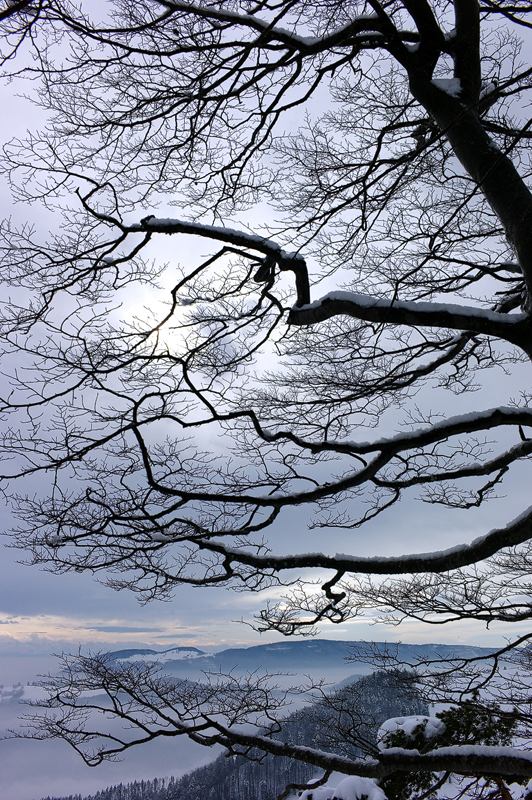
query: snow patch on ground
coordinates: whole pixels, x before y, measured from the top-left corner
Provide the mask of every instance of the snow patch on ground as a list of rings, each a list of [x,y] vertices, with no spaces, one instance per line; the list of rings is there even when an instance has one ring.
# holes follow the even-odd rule
[[[190,649],[181,647],[158,653],[157,652],[149,653],[136,653],[124,658],[117,658],[116,660],[122,663],[149,662],[153,662],[164,663],[168,661],[183,660],[188,660],[203,657],[207,654],[196,649]]]
[[[362,800],[363,798],[369,800],[386,800],[386,796],[373,780],[368,779],[355,776],[350,776],[341,781],[335,788],[327,785],[314,789],[310,789],[303,792],[301,796],[301,800]]]

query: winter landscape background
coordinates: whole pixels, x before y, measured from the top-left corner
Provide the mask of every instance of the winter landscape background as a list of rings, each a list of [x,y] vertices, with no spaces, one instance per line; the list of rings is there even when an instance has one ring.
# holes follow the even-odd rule
[[[177,778],[213,761],[222,751],[221,747],[208,750],[181,737],[172,741],[151,743],[126,754],[122,761],[88,768],[66,744],[54,741],[5,740],[0,743],[0,780],[2,800],[39,800],[43,798],[94,794],[110,786],[173,776]],[[159,662],[166,673],[181,679],[201,680],[205,672],[230,671],[241,674],[261,669],[282,674],[275,680],[281,686],[322,678],[332,687],[349,683],[371,673],[372,669],[365,663],[352,660],[353,645],[347,641],[312,639],[300,641],[285,641],[245,648],[230,648],[207,652],[199,648],[176,645],[167,648],[127,647],[111,652],[116,662]],[[33,678],[22,678],[36,668],[57,668],[55,659],[29,652],[25,655],[4,655],[0,661],[13,676],[19,670],[20,682],[5,684],[0,692],[0,725],[3,731],[17,727],[20,714],[27,710],[20,704],[42,697],[42,690],[32,684]],[[454,655],[468,657],[490,652],[489,648],[458,644],[397,644],[397,655],[406,662],[415,663],[417,658]],[[321,732],[304,719],[295,730],[310,743]],[[280,783],[286,770],[287,782],[295,777],[282,764],[276,765],[271,758],[264,772],[271,777],[277,769]],[[228,780],[223,762],[209,769],[202,779],[215,785],[222,771]],[[384,718],[406,712],[394,704],[377,708]],[[378,688],[374,694],[368,694],[368,707],[373,709],[383,694]],[[306,768],[296,777],[305,779],[320,771]],[[260,773],[255,766],[247,777],[260,781]],[[303,706],[299,699],[288,711],[300,711]],[[272,786],[264,786],[264,800]],[[415,707],[411,713],[421,713],[424,709]],[[115,800],[112,795],[101,800]]]

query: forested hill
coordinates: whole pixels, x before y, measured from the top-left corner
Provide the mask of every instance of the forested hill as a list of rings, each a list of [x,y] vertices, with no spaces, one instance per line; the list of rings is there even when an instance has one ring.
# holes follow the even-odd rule
[[[332,702],[320,701],[293,713],[286,719],[280,739],[349,755],[361,755],[357,742],[351,739],[349,732],[355,729],[358,740],[365,739],[374,741],[380,724],[390,717],[412,714],[427,714],[428,708],[414,694],[407,698],[400,695],[393,677],[380,672],[363,677],[331,694]],[[158,779],[111,787],[84,798],[80,795],[72,795],[67,798],[46,798],[42,800],[275,800],[288,783],[305,783],[319,772],[316,768],[290,759],[267,756],[259,763],[239,757],[228,757],[221,755],[215,761],[180,778]],[[343,715],[340,719],[334,706],[343,708]],[[365,723],[361,723],[359,717],[365,717]]]

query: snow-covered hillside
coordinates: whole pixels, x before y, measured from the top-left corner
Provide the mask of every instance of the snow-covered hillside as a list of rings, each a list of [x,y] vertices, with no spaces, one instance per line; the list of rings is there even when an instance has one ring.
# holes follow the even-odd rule
[[[121,662],[130,662],[130,663],[142,661],[147,662],[155,662],[164,663],[170,661],[189,660],[208,656],[205,652],[194,647],[188,647],[176,646],[163,651],[158,651],[151,649],[132,649],[115,651],[108,654],[112,659]]]

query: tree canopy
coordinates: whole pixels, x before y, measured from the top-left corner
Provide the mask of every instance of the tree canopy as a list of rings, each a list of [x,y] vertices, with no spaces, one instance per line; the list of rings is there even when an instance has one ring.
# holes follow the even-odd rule
[[[33,207],[31,222],[4,221],[0,233],[2,276],[6,289],[2,303],[2,481],[21,520],[14,541],[48,570],[101,573],[112,587],[132,589],[143,601],[168,596],[178,584],[229,586],[250,591],[286,586],[285,596],[264,607],[255,626],[285,634],[312,632],[320,622],[340,623],[367,609],[397,620],[525,622],[532,616],[530,576],[532,513],[525,498],[506,523],[456,546],[419,553],[359,555],[354,531],[376,519],[393,530],[395,506],[404,495],[455,511],[452,524],[468,533],[463,514],[516,484],[532,452],[530,388],[510,378],[532,355],[532,196],[530,189],[529,51],[532,14],[528,0],[275,0],[137,0],[114,0],[86,12],[66,0],[18,0],[0,11],[4,76],[30,82],[31,92],[47,114],[45,126],[5,145],[2,167],[16,199]],[[352,775],[381,778],[399,769],[532,776],[532,757],[510,748],[455,745],[426,752],[384,749],[365,762],[287,745],[274,737],[278,696],[265,702],[260,678],[193,688],[137,668],[117,673],[99,657],[71,661],[56,683],[45,733],[64,737],[94,763],[157,735],[186,735],[205,744],[220,742],[239,752],[258,747]],[[462,700],[492,679],[526,730],[530,720],[525,686],[500,682],[497,653],[491,662],[420,666],[420,679],[433,696]],[[134,722],[139,735],[98,737],[80,724],[82,692],[105,686],[117,717]],[[294,554],[289,535],[284,553],[268,546],[268,533],[284,525],[291,508],[320,544]],[[508,646],[525,669],[527,634],[513,637]],[[508,399],[495,407],[489,397],[495,371]],[[346,534],[343,554],[327,551],[327,534]],[[190,239],[199,239],[209,255],[186,255]],[[167,264],[160,252],[168,236],[174,248]]]

